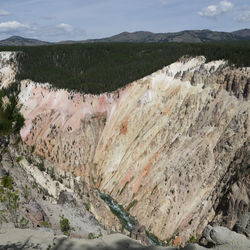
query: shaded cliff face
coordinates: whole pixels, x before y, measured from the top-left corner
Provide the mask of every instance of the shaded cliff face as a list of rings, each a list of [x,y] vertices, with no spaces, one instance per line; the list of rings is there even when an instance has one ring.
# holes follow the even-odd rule
[[[240,186],[236,184],[242,179],[237,173],[239,169],[248,174],[247,164],[249,129],[249,109],[248,92],[250,80],[250,69],[230,69],[224,61],[205,63],[204,56],[191,59],[183,59],[127,86],[112,93],[93,96],[53,89],[49,84],[40,84],[27,80],[21,82],[20,101],[23,105],[22,112],[26,119],[25,127],[21,131],[22,140],[29,145],[35,147],[35,153],[48,159],[58,168],[69,171],[80,177],[89,185],[109,194],[126,208],[133,201],[134,205],[129,211],[143,225],[162,240],[174,238],[177,245],[185,242],[191,235],[200,234],[207,223],[214,220],[221,221],[227,216],[224,211],[229,209],[224,207],[226,203],[235,208],[240,203],[245,208],[241,211],[249,210],[249,187],[245,184]],[[233,223],[238,215],[236,213],[228,224]],[[245,195],[236,195],[244,189]],[[243,178],[249,178],[247,174]]]

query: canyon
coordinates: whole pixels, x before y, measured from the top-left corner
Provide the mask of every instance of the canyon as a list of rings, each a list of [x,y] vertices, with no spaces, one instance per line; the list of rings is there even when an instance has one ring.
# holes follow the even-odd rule
[[[110,93],[94,95],[80,93],[63,89],[57,89],[48,83],[39,83],[24,78],[20,83],[19,101],[22,107],[21,112],[25,119],[25,124],[20,133],[22,140],[19,152],[24,158],[28,148],[34,157],[42,159],[52,168],[57,178],[62,178],[62,183],[74,192],[78,193],[85,188],[107,194],[124,207],[142,225],[162,241],[176,246],[183,245],[193,236],[200,238],[204,229],[208,224],[221,225],[232,229],[239,217],[250,211],[249,138],[249,98],[250,68],[237,68],[229,65],[223,60],[207,62],[205,57],[182,57],[176,62]],[[0,52],[1,87],[6,87],[13,82],[18,66],[15,61],[16,52]],[[94,205],[91,211],[98,221],[110,227],[119,223],[103,204],[102,212]],[[58,199],[60,192],[55,187],[51,188],[46,182],[39,181],[39,177],[25,159],[20,162],[38,182],[45,187],[52,196]]]

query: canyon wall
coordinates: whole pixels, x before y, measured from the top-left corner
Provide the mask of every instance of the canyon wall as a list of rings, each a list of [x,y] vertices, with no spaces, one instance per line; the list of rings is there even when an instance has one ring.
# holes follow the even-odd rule
[[[125,207],[130,207],[130,212],[143,225],[162,240],[173,239],[176,245],[186,242],[193,235],[200,235],[205,226],[210,222],[223,223],[231,227],[239,215],[249,210],[249,170],[247,157],[249,153],[249,98],[250,68],[231,68],[223,60],[206,63],[203,56],[194,58],[182,58],[177,62],[111,93],[105,93],[97,96],[72,92],[54,88],[49,84],[36,83],[30,80],[22,80],[19,96],[23,114],[26,120],[25,125],[21,132],[21,137],[26,144],[32,147],[37,155],[44,157],[54,164],[55,168],[73,173],[76,177],[80,176],[89,187],[96,188],[110,195]]]

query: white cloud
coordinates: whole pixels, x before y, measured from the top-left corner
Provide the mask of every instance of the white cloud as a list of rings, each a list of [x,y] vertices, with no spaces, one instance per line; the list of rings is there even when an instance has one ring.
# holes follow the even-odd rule
[[[23,24],[19,22],[15,21],[7,21],[9,22],[4,22],[0,23],[0,32],[8,32],[21,30],[30,28],[29,27],[29,25]]]
[[[236,21],[241,22],[250,22],[250,10],[245,10],[247,11],[243,11],[240,15],[235,18]]]
[[[233,8],[233,4],[231,2],[224,0],[226,1],[221,1],[219,4],[219,8],[221,12],[221,13],[225,13],[231,11]]]
[[[75,28],[68,24],[62,23],[58,25],[40,25],[36,23],[28,24],[21,23],[17,21],[9,21],[7,22],[0,22],[0,39],[2,39],[6,38],[6,35],[11,36],[15,35],[30,38],[36,38],[42,40],[56,41],[65,40],[83,40],[85,36],[86,38],[86,33],[84,29],[80,28]]]
[[[57,26],[57,27],[65,31],[66,32],[72,32],[73,31],[73,27],[71,25],[63,23],[62,23]]]
[[[220,1],[218,5],[210,5],[198,12],[199,15],[203,17],[214,18],[216,18],[215,17],[228,12],[232,10],[233,8],[233,4],[230,2],[226,0],[224,1]]]
[[[0,16],[6,16],[11,15],[11,13],[3,9],[0,9]]]

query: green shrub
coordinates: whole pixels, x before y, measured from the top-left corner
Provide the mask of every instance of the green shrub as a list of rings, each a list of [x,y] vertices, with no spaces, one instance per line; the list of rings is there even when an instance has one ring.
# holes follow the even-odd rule
[[[48,173],[53,180],[56,180],[55,171],[54,173],[54,168],[50,168],[52,169],[48,169]]]
[[[21,156],[17,157],[16,162],[19,163],[23,158],[24,157]]]
[[[51,198],[51,193],[50,195],[47,189],[40,186],[39,189],[39,193],[43,194],[45,196],[50,196]]]
[[[45,171],[46,169],[44,165],[44,163],[42,160],[39,164],[38,162],[38,169],[41,171]]]
[[[3,187],[8,189],[11,190],[13,189],[13,180],[9,175],[5,175],[2,177],[1,184]]]
[[[32,145],[31,150],[32,153],[34,153],[35,149],[35,145]]]
[[[22,228],[27,228],[27,226],[29,223],[29,222],[26,218],[22,216],[22,217],[19,222],[19,227]]]
[[[136,199],[134,200],[130,203],[126,209],[128,211],[134,206],[136,205],[138,201]]]
[[[123,187],[120,192],[120,196],[122,194],[126,187],[129,183],[129,181],[127,181]]]
[[[58,179],[58,180],[62,185],[63,183],[63,177],[60,175]]]
[[[90,232],[88,235],[88,239],[96,239],[96,237],[94,233]]]
[[[95,233],[90,232],[88,235],[88,239],[96,239],[103,236],[101,232],[97,235],[95,235]]]
[[[88,200],[85,204],[84,202],[85,208],[89,211],[90,211],[91,205],[90,201]]]
[[[4,153],[8,153],[8,147],[4,148],[5,149],[1,152]]]
[[[187,243],[199,243],[199,241],[193,234],[189,239]]]
[[[32,159],[29,155],[26,159],[30,165],[31,163],[32,165]]]
[[[51,226],[51,224],[47,221],[43,221],[42,224],[43,227],[50,228]]]
[[[69,233],[71,229],[69,220],[63,216],[61,216],[60,223],[60,228],[62,232],[66,235],[69,235]]]

